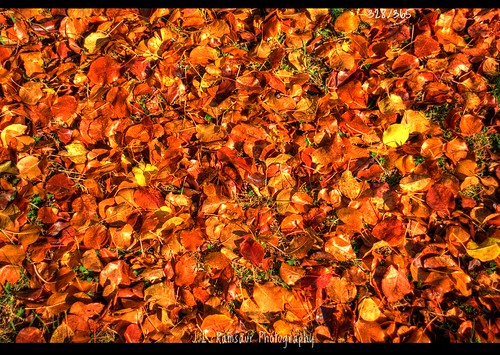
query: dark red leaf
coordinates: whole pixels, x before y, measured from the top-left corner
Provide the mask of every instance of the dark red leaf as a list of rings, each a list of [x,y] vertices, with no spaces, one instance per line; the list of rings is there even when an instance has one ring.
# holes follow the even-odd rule
[[[261,265],[265,252],[264,247],[260,243],[255,240],[251,238],[246,238],[240,245],[240,252],[243,257],[249,261],[255,266]]]

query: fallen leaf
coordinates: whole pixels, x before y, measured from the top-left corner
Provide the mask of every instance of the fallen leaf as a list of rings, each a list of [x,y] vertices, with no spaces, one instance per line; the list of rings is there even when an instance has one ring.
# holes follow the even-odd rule
[[[391,147],[398,147],[404,144],[408,140],[410,131],[407,125],[403,124],[392,124],[384,131],[383,136],[383,143]]]
[[[234,326],[235,321],[231,318],[226,315],[222,314],[213,314],[205,317],[202,322],[200,326],[201,331],[203,332],[204,336],[211,338],[215,337],[219,334],[227,334],[227,335],[231,334]]]
[[[240,252],[243,257],[249,261],[255,266],[260,266],[264,257],[265,251],[264,247],[258,242],[251,237],[244,240],[240,245]]]
[[[473,241],[468,241],[466,248],[467,254],[474,258],[476,258],[483,262],[491,261],[497,258],[500,254],[500,239],[496,238],[487,238],[486,240],[479,244]]]
[[[382,290],[384,294],[387,298],[387,301],[391,303],[396,302],[400,300],[405,296],[411,292],[412,288],[410,283],[404,271],[396,268],[390,264],[382,280]]]

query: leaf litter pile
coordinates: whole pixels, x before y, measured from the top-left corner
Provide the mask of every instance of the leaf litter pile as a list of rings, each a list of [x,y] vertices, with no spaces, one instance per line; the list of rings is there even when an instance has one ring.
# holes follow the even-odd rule
[[[0,266],[0,342],[172,342],[272,341],[300,336],[316,343],[496,342],[500,340],[499,292],[500,230],[500,134],[498,104],[500,97],[500,9],[391,9],[391,17],[372,9],[124,9],[20,9],[0,10]]]

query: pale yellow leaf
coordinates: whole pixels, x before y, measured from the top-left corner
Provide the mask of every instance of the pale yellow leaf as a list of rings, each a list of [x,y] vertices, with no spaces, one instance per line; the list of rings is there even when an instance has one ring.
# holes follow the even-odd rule
[[[343,195],[347,197],[352,200],[356,199],[359,195],[361,191],[362,187],[361,183],[357,181],[350,170],[345,170],[342,174],[339,183],[339,189]]]
[[[87,50],[88,54],[93,54],[100,49],[101,46],[106,43],[109,39],[107,35],[101,32],[94,32],[85,38],[84,43],[84,48]]]
[[[66,152],[63,153],[64,157],[65,156],[75,163],[76,164],[81,164],[86,162],[87,160],[87,155],[88,151],[83,144],[77,142],[75,143],[68,144],[65,146]]]
[[[375,321],[380,317],[381,313],[381,312],[378,306],[372,298],[364,298],[360,303],[358,307],[359,315],[361,318],[367,321]]]
[[[472,241],[468,241],[466,248],[467,253],[472,257],[478,259],[483,262],[491,261],[497,258],[500,254],[500,249],[499,242],[500,244],[500,239],[496,238],[488,238],[480,244],[478,244]]]

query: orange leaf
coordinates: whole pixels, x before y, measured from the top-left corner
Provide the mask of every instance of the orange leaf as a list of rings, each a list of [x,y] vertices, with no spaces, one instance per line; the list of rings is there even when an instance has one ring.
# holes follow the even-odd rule
[[[43,334],[41,330],[35,327],[25,327],[20,330],[16,336],[15,343],[46,343],[46,341],[43,336]]]
[[[285,283],[289,285],[293,285],[305,275],[305,270],[298,266],[293,266],[286,263],[282,263],[279,272],[281,278]]]
[[[211,338],[216,336],[218,334],[230,334],[233,329],[235,321],[231,318],[223,314],[213,314],[205,317],[201,325],[200,324],[200,329],[203,331],[204,335]]]
[[[349,10],[344,12],[338,17],[337,18],[334,23],[334,27],[335,31],[340,32],[344,32],[349,33],[355,31],[358,27],[360,23],[360,20],[358,15],[357,15],[352,11]]]
[[[156,283],[145,289],[144,294],[144,301],[151,302],[165,308],[175,304],[176,300],[176,296],[174,282],[164,281],[159,283]]]
[[[140,327],[136,324],[133,323],[128,325],[123,335],[126,343],[138,343],[141,341],[142,335],[142,331]]]
[[[107,55],[98,58],[91,63],[89,71],[87,75],[89,79],[93,84],[102,86],[111,84],[117,80],[120,76],[120,66],[114,59]]]
[[[39,160],[37,157],[29,155],[19,160],[17,164],[17,167],[19,171],[19,176],[24,179],[33,180],[41,177],[41,171],[38,165],[39,164]]]
[[[13,265],[5,265],[1,267],[0,268],[0,285],[4,285],[8,282],[13,285],[17,283],[17,282],[21,277],[21,269],[19,266]]]
[[[337,90],[337,92],[339,99],[349,106],[350,109],[355,109],[366,108],[368,95],[363,88],[361,82],[358,80],[352,80],[340,86]]]
[[[17,264],[19,265],[24,261],[26,252],[24,247],[20,245],[15,245],[7,244],[0,248],[0,263],[5,263],[14,265]]]
[[[484,125],[479,117],[471,115],[472,114],[465,114],[461,119],[459,124],[461,132],[466,136],[470,136],[479,133],[482,129]]]
[[[387,299],[390,303],[399,301],[412,290],[411,285],[404,271],[396,269],[393,265],[389,265],[385,274],[382,280],[382,290]]]
[[[59,122],[63,122],[68,125],[68,126],[72,124],[73,120],[76,118],[76,114],[78,106],[78,102],[74,96],[66,95],[57,98],[55,103],[51,107],[51,111],[54,116],[54,119]]]
[[[108,263],[99,274],[99,285],[104,286],[110,282],[115,285],[129,285],[135,277],[130,268],[128,264],[121,260],[116,260]]]
[[[175,264],[175,284],[179,286],[187,286],[192,284],[196,276],[196,268],[197,263],[195,259],[186,254],[184,254],[179,258]]]
[[[253,294],[253,298],[256,303],[259,307],[260,311],[265,313],[272,312],[279,312],[284,310],[286,297],[285,289],[281,287],[276,285],[272,282],[267,282],[263,284],[255,284]]]
[[[396,73],[401,73],[407,71],[411,69],[414,69],[419,67],[420,63],[419,59],[415,56],[407,53],[404,53],[396,58],[392,65],[392,71]]]
[[[150,188],[145,187],[143,188],[139,188],[135,190],[133,195],[134,201],[138,206],[146,210],[155,210],[160,208],[160,207],[165,205],[165,201],[161,194],[158,190]]]
[[[416,36],[414,43],[414,51],[415,55],[419,58],[436,56],[441,50],[439,43],[430,36],[426,34],[421,34]]]
[[[401,220],[394,218],[389,218],[381,221],[374,227],[372,232],[373,236],[379,240],[383,240],[387,242],[391,246],[395,246],[400,244],[403,242],[405,233],[406,231]]]

